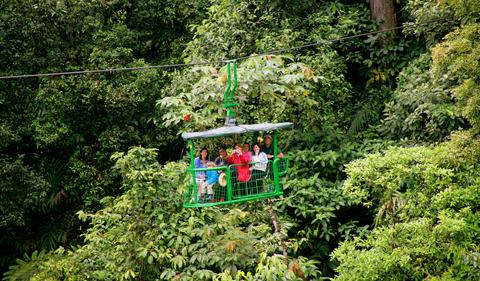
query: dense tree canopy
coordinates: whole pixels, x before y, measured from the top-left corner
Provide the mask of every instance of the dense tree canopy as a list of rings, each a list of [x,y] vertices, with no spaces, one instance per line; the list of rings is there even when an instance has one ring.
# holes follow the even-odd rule
[[[123,0],[90,1],[86,0],[0,1],[0,220],[0,272],[5,280],[320,280],[480,280],[480,166],[480,46],[480,3],[475,0],[416,0],[388,1],[388,9],[378,9],[378,1],[340,0],[317,1]],[[214,128],[222,125],[226,114],[221,105],[227,78],[225,60],[239,58],[236,118],[239,123],[294,122],[293,129],[280,132],[280,146],[292,164],[283,184],[284,195],[274,200],[270,210],[265,201],[202,209],[182,209],[187,163],[181,132]],[[149,69],[7,79],[3,76],[54,72],[139,67]],[[150,66],[178,63],[201,63],[209,61],[213,63],[158,69]],[[274,210],[282,233],[276,233],[268,212]],[[216,152],[219,140],[205,140],[199,143]],[[288,262],[283,255],[279,236],[284,238]],[[332,42],[301,48],[293,47],[328,40]],[[387,26],[400,27],[394,31],[376,33]]]

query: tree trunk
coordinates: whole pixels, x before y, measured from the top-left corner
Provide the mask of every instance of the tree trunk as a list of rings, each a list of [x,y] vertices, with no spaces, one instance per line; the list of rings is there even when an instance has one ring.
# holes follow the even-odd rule
[[[372,20],[376,21],[376,22],[380,23],[380,30],[386,30],[397,27],[397,21],[395,11],[395,0],[370,0],[370,4],[371,16]],[[383,44],[391,42],[395,36],[395,32],[391,30],[385,38],[380,42]]]
[[[277,221],[276,215],[273,208],[273,201],[272,199],[268,199],[269,213],[270,218],[274,227],[275,235],[276,235],[278,240],[279,240],[279,244],[283,254],[285,264],[288,266],[289,263],[288,258],[287,246],[283,238],[283,236],[281,232],[281,228]]]

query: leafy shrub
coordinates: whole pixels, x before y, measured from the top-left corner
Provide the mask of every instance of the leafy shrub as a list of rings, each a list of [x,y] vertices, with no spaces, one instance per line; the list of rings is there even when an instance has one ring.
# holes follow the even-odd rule
[[[47,260],[40,262],[35,259],[36,264],[20,262],[18,266],[12,267],[8,276],[16,276],[20,274],[32,276],[31,280],[94,280],[99,279],[122,280],[136,279],[183,280],[210,280],[218,274],[224,272],[222,276],[242,274],[250,275],[258,269],[258,274],[272,274],[280,276],[288,272],[287,265],[281,266],[276,263],[275,254],[278,250],[278,242],[272,232],[271,227],[252,213],[234,208],[228,209],[211,208],[207,209],[182,209],[182,184],[185,179],[186,164],[170,163],[161,167],[155,159],[155,150],[136,147],[131,149],[128,154],[119,153],[114,156],[116,167],[122,176],[125,194],[117,198],[107,197],[102,200],[106,208],[94,213],[78,212],[79,218],[90,221],[91,227],[85,232],[85,245],[69,250],[61,248],[50,254]],[[313,262],[300,258],[292,261],[296,266],[297,273],[306,276],[318,276],[318,271]],[[272,266],[261,270],[263,264],[272,262]]]
[[[477,80],[480,74],[480,67],[479,63],[480,55],[480,49],[478,45],[480,41],[480,24],[469,24],[447,35],[444,42],[434,47],[432,51],[433,67],[433,73],[436,80],[442,81],[451,87],[453,93],[457,101],[457,106],[460,112],[470,123],[477,131],[480,131],[480,95],[478,94],[480,87]]]
[[[438,221],[434,221],[424,218],[405,223],[401,223],[389,228],[377,228],[366,238],[356,238],[352,241],[345,241],[333,254],[333,258],[338,260],[340,264],[336,270],[339,275],[332,280],[468,280],[478,280],[480,273],[478,245],[478,233],[480,229],[477,223],[471,224],[480,217],[469,212],[470,218],[466,219],[453,214],[443,214],[439,216]]]
[[[382,153],[372,154],[348,164],[346,171],[348,176],[344,186],[345,193],[354,197],[354,201],[375,209],[377,214],[377,228],[368,236],[344,242],[334,253],[333,257],[340,262],[335,280],[418,280],[422,279],[443,280],[477,280],[480,275],[478,258],[480,235],[478,222],[480,202],[478,190],[480,174],[480,142],[473,132],[459,132],[451,136],[451,140],[436,146],[403,148],[393,147]]]
[[[451,91],[446,85],[438,82],[436,84],[430,72],[431,60],[427,54],[424,54],[417,59],[411,62],[400,74],[397,79],[398,86],[393,95],[393,100],[385,104],[384,114],[385,118],[381,127],[381,131],[391,138],[398,139],[405,138],[423,141],[439,141],[446,137],[451,132],[459,128],[464,124],[463,120],[457,112],[455,106]]]

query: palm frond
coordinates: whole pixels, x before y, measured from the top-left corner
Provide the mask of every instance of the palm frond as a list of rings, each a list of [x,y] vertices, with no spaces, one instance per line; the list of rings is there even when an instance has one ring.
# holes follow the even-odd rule
[[[367,127],[368,125],[372,123],[372,118],[373,120],[376,114],[377,114],[370,104],[364,104],[355,114],[352,121],[347,133],[350,135],[352,135],[356,134]]]

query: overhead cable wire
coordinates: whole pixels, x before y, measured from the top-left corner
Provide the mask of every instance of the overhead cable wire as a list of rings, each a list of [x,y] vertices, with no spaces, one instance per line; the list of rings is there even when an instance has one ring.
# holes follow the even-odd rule
[[[320,41],[292,47],[268,51],[269,52],[263,52],[256,54],[247,55],[230,59],[224,59],[213,61],[187,63],[167,64],[146,66],[134,67],[110,68],[106,69],[86,70],[55,72],[30,74],[14,75],[0,76],[0,79],[18,79],[25,78],[44,77],[55,76],[78,75],[84,74],[105,73],[118,72],[135,71],[153,69],[173,68],[182,67],[189,67],[201,65],[208,65],[225,63],[235,61],[244,60],[253,57],[282,53],[299,49],[307,48],[320,45],[325,45],[337,42],[383,33],[389,32],[395,30],[404,28],[406,26],[402,25],[397,27],[364,33],[332,39]]]
[[[319,45],[325,45],[337,42],[342,41],[353,39],[366,36],[379,34],[384,33],[395,30],[404,28],[407,25],[403,25],[397,27],[386,29],[365,33],[348,36],[316,42],[296,46],[282,49],[274,50],[268,52],[264,52],[259,54],[254,54],[246,56],[239,57],[231,60],[241,60],[246,59],[252,57],[262,56],[272,54],[276,54],[298,49],[307,48]]]

